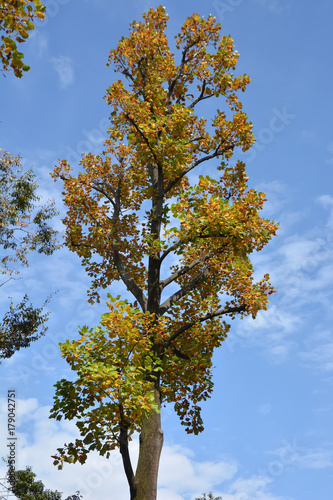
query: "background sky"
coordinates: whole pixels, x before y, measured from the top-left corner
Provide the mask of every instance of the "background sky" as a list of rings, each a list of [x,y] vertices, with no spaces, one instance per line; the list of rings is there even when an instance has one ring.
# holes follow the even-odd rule
[[[242,99],[245,109],[253,123],[257,144],[242,157],[247,163],[251,186],[265,192],[268,198],[264,215],[281,223],[278,236],[253,260],[258,277],[268,272],[278,292],[272,297],[269,310],[256,318],[234,322],[228,339],[215,356],[215,388],[211,399],[203,404],[204,431],[199,437],[187,435],[170,407],[162,414],[165,439],[159,478],[159,500],[192,500],[201,493],[211,491],[227,500],[331,500],[333,479],[333,408],[332,255],[333,205],[332,184],[333,144],[332,85],[333,2],[326,0],[163,0],[170,18],[168,34],[173,38],[185,18],[195,12],[215,15],[222,25],[222,34],[231,34],[241,55],[236,72],[250,74],[252,81]],[[32,68],[22,80],[9,75],[0,78],[0,147],[21,156],[25,168],[32,166],[40,180],[40,193],[44,198],[55,198],[62,216],[61,185],[53,183],[49,175],[59,158],[66,158],[75,166],[83,151],[98,153],[106,136],[109,110],[103,99],[106,89],[117,76],[106,64],[109,52],[128,31],[130,21],[140,20],[143,12],[160,4],[152,0],[48,0],[45,21],[39,22],[24,49],[26,62]],[[109,460],[93,454],[85,465],[68,465],[60,472],[53,466],[50,455],[76,435],[73,422],[58,422],[47,419],[56,381],[71,374],[66,363],[59,355],[58,342],[76,337],[79,324],[97,325],[104,306],[90,307],[85,300],[89,282],[76,256],[63,248],[51,257],[32,256],[29,269],[24,269],[19,280],[10,282],[1,288],[1,309],[7,311],[9,295],[18,303],[27,290],[34,305],[41,305],[49,293],[56,292],[49,306],[51,313],[47,336],[0,365],[1,387],[1,426],[4,430],[0,444],[0,456],[6,456],[7,390],[15,388],[18,401],[17,455],[19,468],[30,465],[48,487],[62,491],[67,495],[79,489],[86,500],[127,499],[128,491],[119,453],[115,451]],[[138,449],[134,439],[133,454]]]

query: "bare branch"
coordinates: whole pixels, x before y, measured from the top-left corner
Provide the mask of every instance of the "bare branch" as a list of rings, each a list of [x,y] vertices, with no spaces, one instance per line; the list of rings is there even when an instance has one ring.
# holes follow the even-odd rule
[[[15,278],[11,277],[7,279],[7,280],[0,284],[0,288],[1,287],[9,281]]]

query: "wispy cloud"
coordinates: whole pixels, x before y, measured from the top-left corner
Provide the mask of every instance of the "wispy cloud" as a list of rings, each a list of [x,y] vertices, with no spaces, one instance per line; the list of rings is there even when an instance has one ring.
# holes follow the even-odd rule
[[[301,315],[291,311],[287,311],[284,307],[275,305],[270,305],[267,311],[260,311],[254,321],[251,317],[247,317],[237,323],[229,335],[226,345],[231,353],[241,347],[250,347],[252,346],[259,347],[262,353],[269,358],[271,362],[276,363],[284,362],[295,348],[296,342],[294,335],[303,321]]]
[[[58,75],[59,79],[60,87],[63,89],[67,88],[70,85],[74,83],[74,73],[73,64],[71,58],[66,56],[61,56],[59,57],[52,57],[50,60],[54,68]]]
[[[333,371],[333,332],[328,330],[323,331],[317,331],[313,332],[313,336],[316,340],[315,344],[314,346],[313,339],[307,341],[306,345],[306,349],[303,349],[299,354],[300,358],[308,365],[325,373]]]
[[[33,49],[40,58],[46,51],[48,46],[48,39],[45,33],[43,33],[39,30],[37,29],[32,32],[32,33],[29,38],[31,42],[31,45]]]
[[[323,448],[324,447],[314,449],[300,446],[293,442],[293,446],[288,445],[277,448],[272,454],[278,457],[285,457],[284,461],[286,465],[294,465],[301,469],[318,469],[333,468],[333,451]]]
[[[329,228],[333,229],[333,197],[329,195],[325,194],[325,195],[320,196],[317,201],[324,209],[329,210],[329,216],[328,220],[327,225]]]
[[[330,157],[328,159],[327,157],[326,163],[329,164],[333,164],[333,141],[332,141],[330,142],[329,142],[326,148],[329,153]]]
[[[285,10],[289,10],[290,6],[285,2],[284,1],[284,5],[281,5],[282,2],[278,0],[255,0],[255,2],[260,4],[261,5],[269,11],[273,13],[277,13],[277,14],[282,12]]]
[[[262,414],[265,415],[266,415],[270,413],[272,408],[271,405],[272,404],[266,403],[261,405],[257,408],[257,412]]]
[[[318,469],[333,468],[333,453],[327,450],[320,450],[318,451],[310,451],[299,457],[296,462],[299,467],[309,469]]]

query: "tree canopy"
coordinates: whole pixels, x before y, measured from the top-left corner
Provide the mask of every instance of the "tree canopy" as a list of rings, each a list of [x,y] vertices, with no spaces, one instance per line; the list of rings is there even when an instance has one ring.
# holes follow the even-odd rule
[[[35,18],[44,19],[45,5],[39,0],[2,0],[0,6],[0,31],[2,31],[0,46],[0,61],[4,71],[13,70],[15,77],[22,77],[24,71],[28,71],[30,67],[23,63],[23,53],[19,51],[17,44],[21,44],[27,40],[29,36],[29,31],[34,30],[34,22]]]
[[[199,497],[194,500],[223,500],[222,497],[218,496],[220,497],[214,497],[214,495],[210,492],[208,495],[208,496],[204,493],[202,497],[199,498]]]
[[[44,205],[39,205],[40,198],[37,194],[38,184],[32,169],[24,172],[21,165],[20,157],[11,155],[7,152],[0,151],[0,246],[2,255],[0,255],[0,273],[3,277],[0,287],[4,286],[8,281],[16,278],[20,274],[17,265],[28,266],[28,255],[30,250],[49,255],[59,246],[56,237],[56,232],[49,224],[50,219],[57,213],[53,202],[49,202]],[[11,304],[0,325],[0,358],[9,358],[16,350],[27,346],[45,332],[45,322],[48,314],[42,314],[43,307],[48,303],[48,298],[42,307],[36,308],[31,305],[26,294],[18,305]]]
[[[206,20],[196,13],[186,19],[175,41],[177,56],[171,51],[165,31],[168,17],[162,6],[144,13],[142,22],[132,22],[129,36],[121,39],[116,49],[111,50],[109,62],[120,76],[107,90],[105,98],[111,109],[109,136],[100,155],[84,154],[80,162],[80,170],[75,176],[66,160],[61,161],[53,175],[64,183],[66,243],[70,250],[76,252],[91,279],[90,301],[100,300],[100,289],[109,289],[112,282],[122,281],[130,295],[124,298],[109,296],[108,309],[97,328],[81,327],[79,340],[68,341],[61,346],[62,353],[78,376],[75,381],[62,380],[57,383],[55,402],[51,414],[55,418],[76,418],[81,438],[60,448],[54,463],[79,461],[84,463],[90,449],[107,456],[112,449],[120,447],[132,500],[155,499],[159,457],[163,441],[160,419],[161,404],[172,403],[188,433],[200,433],[203,429],[200,403],[212,394],[212,357],[214,350],[224,342],[230,327],[229,322],[236,316],[256,315],[267,308],[268,296],[274,291],[267,275],[255,283],[249,254],[263,248],[275,233],[278,225],[260,216],[266,195],[248,187],[245,163],[232,157],[237,148],[245,152],[254,144],[252,126],[237,95],[246,88],[251,79],[246,75],[234,76],[234,71],[239,55],[230,36],[220,36],[220,26],[211,15]],[[140,432],[140,453],[136,473],[132,468],[127,442],[135,430]],[[216,113],[213,118],[201,116],[205,110]]]
[[[20,500],[61,500],[62,497],[62,493],[57,491],[52,491],[46,488],[41,480],[36,480],[36,474],[33,472],[31,467],[26,467],[26,469],[16,470],[8,475],[8,479],[10,484],[10,491]],[[78,490],[76,493],[66,498],[66,500],[81,500],[82,496]]]

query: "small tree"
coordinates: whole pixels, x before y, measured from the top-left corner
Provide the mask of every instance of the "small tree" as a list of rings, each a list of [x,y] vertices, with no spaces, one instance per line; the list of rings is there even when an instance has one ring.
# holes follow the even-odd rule
[[[198,497],[194,500],[223,500],[222,497],[218,496],[220,497],[214,497],[212,493],[210,492],[207,497],[205,493],[204,493],[202,497]]]
[[[36,474],[32,472],[32,468],[27,466],[25,470],[18,470],[13,473],[10,471],[8,477],[11,492],[20,500],[61,500],[62,496],[62,493],[45,489],[43,482],[39,480],[35,480]],[[78,490],[75,494],[68,497],[65,500],[79,500],[83,499]]]
[[[27,71],[31,68],[23,63],[23,53],[19,52],[17,45],[26,41],[29,36],[28,32],[34,29],[34,22],[35,18],[44,19],[45,5],[39,0],[1,0],[0,7],[0,31],[5,33],[1,35],[0,50],[0,62],[5,72],[9,70],[10,67],[13,71],[15,76],[22,77],[23,71]]]
[[[160,418],[162,402],[172,403],[187,432],[197,434],[203,430],[200,402],[210,397],[212,390],[212,353],[226,338],[229,326],[225,319],[256,314],[267,307],[267,296],[273,292],[267,276],[255,284],[249,255],[264,246],[275,233],[277,225],[259,215],[266,196],[248,188],[244,162],[230,163],[237,146],[245,152],[254,142],[252,127],[237,96],[238,91],[244,91],[250,80],[248,76],[233,76],[238,55],[229,36],[219,37],[220,27],[212,16],[205,20],[195,13],[186,20],[176,38],[176,49],[180,51],[179,64],[175,62],[165,32],[168,17],[162,6],[145,14],[143,22],[133,22],[129,37],[121,39],[117,48],[111,52],[109,61],[122,76],[107,90],[106,101],[111,107],[110,136],[101,155],[85,154],[80,163],[82,171],[75,177],[64,159],[55,170],[55,177],[64,181],[64,200],[68,210],[65,220],[67,246],[80,256],[92,283],[89,301],[99,300],[99,288],[108,288],[114,280],[122,281],[134,300],[129,301],[109,296],[108,311],[96,329],[82,328],[80,340],[61,344],[62,353],[78,376],[74,382],[63,379],[57,383],[56,398],[50,417],[76,419],[82,438],[59,449],[54,463],[85,461],[90,449],[108,457],[111,450],[119,446],[132,500],[152,500],[156,498],[158,469],[163,440]],[[218,98],[219,106],[226,100],[228,111],[219,110],[209,123],[195,112],[203,111],[203,103]],[[132,468],[128,444],[134,431],[140,431],[140,450],[136,473]],[[209,164],[202,176],[194,173]]]
[[[18,263],[24,266],[28,266],[28,254],[31,250],[50,255],[59,246],[56,238],[56,233],[48,224],[50,219],[57,213],[52,201],[43,206],[36,205],[41,198],[36,194],[38,184],[32,171],[23,172],[19,156],[15,157],[6,152],[0,152],[0,247],[3,253],[0,257],[0,272],[4,277],[1,287],[20,273],[16,267]],[[27,294],[20,303],[14,306],[13,302],[0,324],[0,358],[10,358],[17,349],[27,346],[45,332],[45,322],[48,314],[42,314],[43,307],[36,308],[30,303]],[[49,303],[47,299],[43,306]]]

